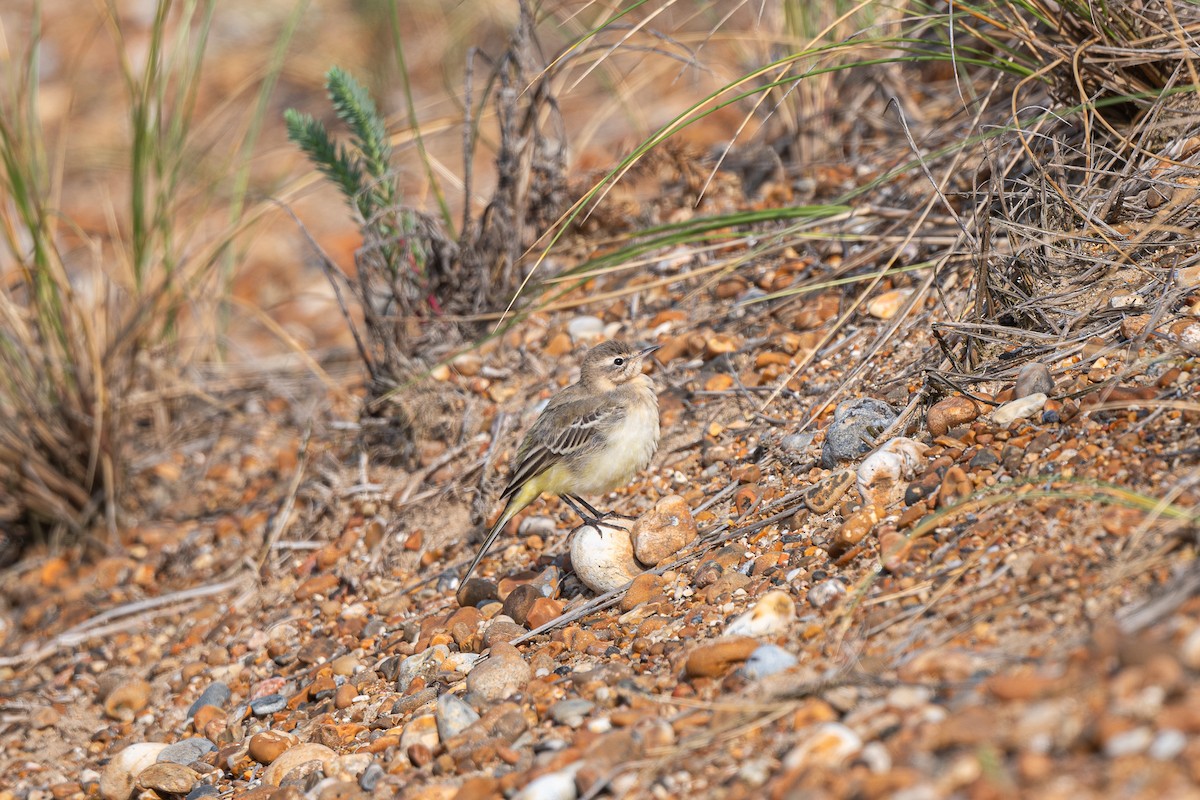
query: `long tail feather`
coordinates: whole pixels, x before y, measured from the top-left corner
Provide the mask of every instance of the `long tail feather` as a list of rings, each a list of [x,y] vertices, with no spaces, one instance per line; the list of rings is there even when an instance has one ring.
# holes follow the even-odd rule
[[[489,531],[482,545],[468,567],[461,580],[460,584],[465,584],[475,569],[491,547],[495,540],[508,522],[521,510],[528,505],[528,501],[518,504],[518,497],[514,497],[509,501],[500,517]]]

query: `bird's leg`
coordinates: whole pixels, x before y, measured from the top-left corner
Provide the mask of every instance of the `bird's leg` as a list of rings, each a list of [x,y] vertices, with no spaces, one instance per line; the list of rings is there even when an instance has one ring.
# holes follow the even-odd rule
[[[577,495],[563,494],[562,498],[586,524],[591,525],[599,530],[604,527],[620,530],[628,530],[624,526],[604,521],[609,516],[620,516],[609,512],[600,512]]]
[[[580,504],[597,519],[604,519],[610,517],[615,517],[627,520],[636,520],[638,517],[618,513],[614,511],[610,511],[600,512],[577,495],[571,495],[572,499],[576,502]]]

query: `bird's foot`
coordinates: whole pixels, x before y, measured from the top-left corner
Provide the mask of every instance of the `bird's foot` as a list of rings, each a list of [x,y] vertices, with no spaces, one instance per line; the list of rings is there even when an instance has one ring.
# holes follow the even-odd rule
[[[585,524],[595,528],[602,537],[604,528],[609,528],[615,530],[619,530],[628,532],[628,527],[607,520],[611,516],[620,516],[615,515],[610,512],[606,512],[595,516],[590,515],[581,517]]]

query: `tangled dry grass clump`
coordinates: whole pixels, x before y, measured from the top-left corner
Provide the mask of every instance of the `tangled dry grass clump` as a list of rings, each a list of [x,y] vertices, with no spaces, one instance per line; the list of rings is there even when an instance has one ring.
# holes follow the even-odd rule
[[[975,274],[976,302],[970,316],[947,328],[966,337],[957,378],[964,380],[986,374],[1009,376],[1023,361],[1082,349],[1086,341],[1110,335],[1131,308],[1159,315],[1179,307],[1200,252],[1195,230],[1200,218],[1195,202],[1200,164],[1200,125],[1197,121],[1195,37],[1200,27],[1200,13],[1193,4],[1113,3],[1100,10],[1066,3],[1061,14],[1050,4],[1033,4],[1025,16],[1006,3],[964,11],[978,22],[966,28],[985,41],[1006,34],[1006,51],[1029,72],[1009,91],[1005,137],[986,149],[977,206],[970,211],[981,245]]]

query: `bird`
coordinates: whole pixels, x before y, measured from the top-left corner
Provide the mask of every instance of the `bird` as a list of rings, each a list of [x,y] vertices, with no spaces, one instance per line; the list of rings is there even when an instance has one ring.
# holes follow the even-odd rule
[[[621,516],[610,512],[600,513],[578,495],[583,494],[603,494],[625,484],[649,464],[657,449],[660,433],[658,401],[652,380],[642,372],[644,359],[658,349],[659,345],[637,349],[622,341],[610,340],[595,345],[583,357],[579,381],[555,394],[522,440],[508,484],[499,498],[507,503],[462,577],[463,586],[507,523],[543,493],[561,497],[586,524],[618,528],[622,526],[602,522],[606,517]]]

